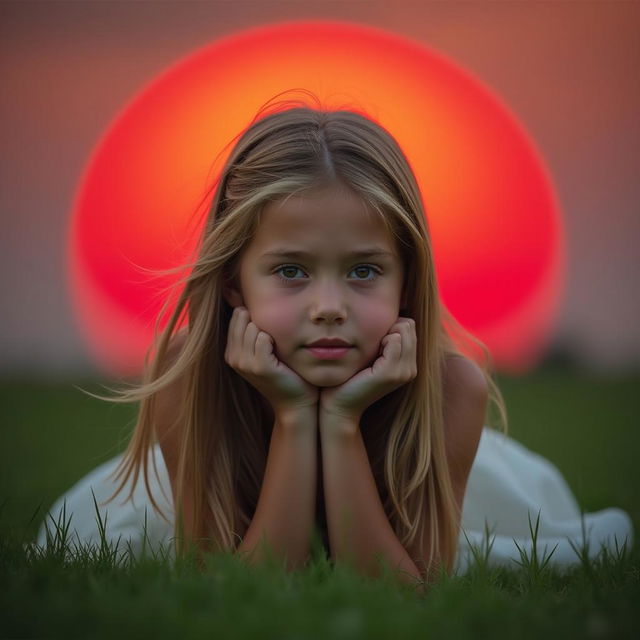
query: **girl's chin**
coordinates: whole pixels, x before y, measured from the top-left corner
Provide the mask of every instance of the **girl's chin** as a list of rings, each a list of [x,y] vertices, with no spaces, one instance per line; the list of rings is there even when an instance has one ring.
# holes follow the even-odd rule
[[[306,379],[307,382],[319,388],[325,388],[336,387],[341,385],[347,381],[351,376],[345,377],[343,376],[339,378],[335,377],[324,376],[323,379],[316,379],[320,377],[319,376],[312,379]]]
[[[305,370],[293,370],[308,383],[317,387],[332,387],[341,385],[355,375],[358,372],[349,370],[336,371],[322,370],[309,370],[309,368],[305,368]]]

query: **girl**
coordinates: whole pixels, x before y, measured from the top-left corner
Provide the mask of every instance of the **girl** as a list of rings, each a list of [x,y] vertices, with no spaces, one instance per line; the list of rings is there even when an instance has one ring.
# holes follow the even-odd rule
[[[356,111],[330,111],[285,101],[259,113],[238,140],[221,173],[193,264],[179,284],[181,295],[165,329],[155,340],[156,356],[147,360],[143,384],[111,400],[142,403],[128,450],[87,477],[53,507],[55,513],[65,498],[79,521],[78,538],[96,541],[92,495],[105,496],[114,474],[122,480],[106,505],[133,479],[128,506],[118,508],[107,535],[141,535],[143,507],[151,504],[151,540],[165,540],[172,534],[179,554],[193,543],[200,552],[229,550],[256,561],[273,552],[291,569],[305,565],[316,526],[332,561],[348,563],[365,575],[378,575],[381,561],[406,581],[430,580],[440,570],[452,573],[458,556],[465,492],[473,464],[480,492],[468,508],[477,512],[471,527],[481,533],[487,517],[500,524],[500,505],[509,498],[495,464],[499,443],[484,425],[489,401],[497,407],[503,430],[507,428],[505,404],[491,377],[488,350],[454,321],[440,301],[431,241],[419,189],[405,156],[392,136],[370,118]],[[563,514],[580,515],[567,486],[551,466],[513,443],[504,456],[554,482],[551,494],[564,496]],[[510,503],[511,515],[549,504],[549,495],[539,494],[533,505],[521,498]],[[158,488],[164,491],[169,519],[156,501],[148,475],[149,456],[154,464]],[[474,343],[485,355],[479,365],[460,351],[462,345],[469,354]],[[481,439],[485,443],[484,468],[475,459]],[[146,492],[135,489],[142,466]]]

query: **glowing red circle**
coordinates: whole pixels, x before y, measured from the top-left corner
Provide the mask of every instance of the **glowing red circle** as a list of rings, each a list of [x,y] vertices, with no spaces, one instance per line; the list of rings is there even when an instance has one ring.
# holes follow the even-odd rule
[[[417,43],[382,30],[349,23],[313,21],[281,23],[247,30],[221,39],[178,62],[145,87],[118,116],[97,145],[78,188],[70,227],[69,264],[74,306],[91,351],[106,373],[126,374],[139,372],[162,301],[158,285],[170,285],[171,277],[153,285],[138,266],[156,270],[175,266],[187,257],[194,246],[195,234],[186,233],[200,198],[227,156],[225,151],[214,168],[213,160],[223,147],[252,120],[260,106],[275,95],[300,86],[317,94],[328,109],[351,103],[381,122],[396,138],[409,159],[421,189],[432,234],[440,289],[446,306],[462,325],[488,345],[497,368],[519,373],[533,365],[547,342],[564,280],[564,242],[559,206],[543,162],[531,139],[507,108],[477,79],[441,55]]]

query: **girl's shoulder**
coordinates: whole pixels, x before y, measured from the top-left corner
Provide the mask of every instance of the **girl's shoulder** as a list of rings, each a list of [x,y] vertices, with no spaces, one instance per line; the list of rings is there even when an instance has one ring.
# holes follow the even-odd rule
[[[462,396],[481,396],[488,394],[488,383],[486,377],[481,367],[472,360],[461,354],[451,353],[446,355],[443,371],[443,385],[445,397],[458,398]]]
[[[443,378],[443,413],[446,445],[450,467],[459,470],[461,474],[460,479],[463,486],[475,456],[484,425],[489,391],[489,385],[484,373],[478,364],[464,356],[452,354],[446,357]]]

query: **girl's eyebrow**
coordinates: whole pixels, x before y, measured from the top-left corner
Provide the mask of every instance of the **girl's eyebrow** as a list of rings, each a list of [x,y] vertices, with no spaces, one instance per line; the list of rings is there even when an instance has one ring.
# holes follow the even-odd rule
[[[259,257],[263,258],[267,257],[288,258],[308,258],[314,255],[310,252],[286,248],[279,248],[264,253]],[[380,247],[370,247],[347,253],[345,257],[372,257],[376,256],[387,257],[394,257],[394,254]]]

